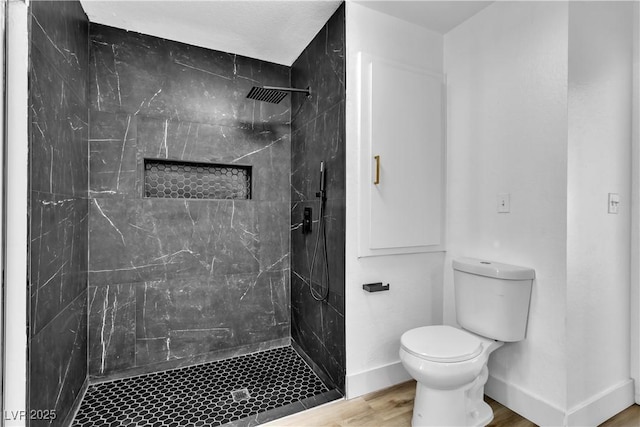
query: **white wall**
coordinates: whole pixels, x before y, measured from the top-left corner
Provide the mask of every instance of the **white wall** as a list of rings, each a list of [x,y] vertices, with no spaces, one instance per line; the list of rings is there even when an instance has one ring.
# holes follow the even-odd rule
[[[346,6],[347,84],[346,119],[347,162],[346,290],[346,312],[347,396],[351,398],[410,378],[399,362],[399,340],[402,333],[414,327],[440,323],[442,319],[441,289],[444,253],[428,253],[358,258],[357,236],[358,224],[358,193],[360,179],[369,179],[369,175],[360,177],[358,163],[358,121],[355,89],[358,85],[356,65],[357,52],[361,51],[390,60],[421,68],[437,73],[442,73],[442,37],[417,26],[350,2]],[[366,293],[361,284],[378,281],[390,284],[390,292]],[[398,141],[398,149],[402,150],[402,141]]]
[[[566,353],[565,344],[567,192],[567,37],[568,7],[565,2],[496,2],[444,36],[445,71],[448,83],[448,108],[447,218],[448,252],[445,264],[444,315],[446,323],[455,324],[451,259],[462,256],[477,257],[534,268],[536,272],[532,295],[526,341],[503,346],[490,357],[488,392],[498,396],[501,401],[539,424],[561,424],[562,409],[566,404]],[[511,213],[497,214],[497,193],[511,193]],[[534,408],[530,399],[536,400],[540,410]]]
[[[569,6],[568,171],[567,245],[567,336],[568,410],[570,414],[578,412],[602,392],[620,388],[630,390],[629,369],[630,198],[631,170],[632,19],[633,5],[627,2],[572,2]],[[620,197],[619,214],[607,214],[607,193],[618,193]],[[616,413],[602,410],[600,419],[589,419],[595,426]],[[619,399],[621,410],[630,405],[631,393],[621,392],[625,398]]]
[[[450,259],[459,256],[475,256],[534,267],[536,272],[526,341],[504,346],[491,357],[486,393],[541,425],[597,425],[632,403],[634,386],[629,378],[629,309],[631,206],[632,3],[607,2],[496,2],[445,36],[445,69],[448,81],[448,253],[445,265],[444,322],[455,323],[452,276],[448,267]],[[511,214],[496,214],[496,193],[511,193]],[[607,213],[607,193],[620,194],[620,213],[614,216]]]

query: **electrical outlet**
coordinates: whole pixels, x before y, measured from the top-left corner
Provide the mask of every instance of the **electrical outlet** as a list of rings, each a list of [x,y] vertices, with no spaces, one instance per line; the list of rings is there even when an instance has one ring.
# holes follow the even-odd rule
[[[620,201],[619,198],[619,194],[615,193],[609,193],[608,196],[608,213],[611,214],[618,214]]]
[[[508,193],[499,193],[497,196],[497,212],[500,213],[510,213],[510,194]]]

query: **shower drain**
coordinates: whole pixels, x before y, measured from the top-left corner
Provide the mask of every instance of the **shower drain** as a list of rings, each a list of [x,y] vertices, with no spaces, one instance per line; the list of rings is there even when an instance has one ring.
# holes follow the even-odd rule
[[[239,401],[247,400],[251,397],[249,391],[245,388],[246,389],[241,389],[230,392],[232,397],[234,402],[241,402]]]

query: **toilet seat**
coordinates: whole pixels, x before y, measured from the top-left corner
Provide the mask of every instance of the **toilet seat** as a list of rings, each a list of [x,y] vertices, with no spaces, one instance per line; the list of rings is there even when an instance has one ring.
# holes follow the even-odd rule
[[[483,348],[482,343],[478,338],[471,334],[457,328],[445,325],[438,325],[415,328],[404,333],[401,338],[401,347],[409,353],[417,357],[434,362],[447,363],[461,362],[472,359],[481,354]]]

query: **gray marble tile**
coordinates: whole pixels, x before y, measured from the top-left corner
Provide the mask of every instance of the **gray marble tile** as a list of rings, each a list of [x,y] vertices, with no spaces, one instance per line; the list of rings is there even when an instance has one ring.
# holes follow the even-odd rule
[[[108,199],[94,199],[90,207],[90,282],[95,285],[118,283],[138,282],[182,276],[210,274],[226,274],[259,271],[259,243],[255,209],[255,204],[249,201],[214,201],[159,199],[130,200]]]
[[[290,243],[290,228],[289,224],[290,212],[290,204],[287,202],[265,202],[257,204],[257,228],[258,233],[254,238],[259,239],[260,243],[259,257],[260,263],[260,271],[273,271],[288,270],[290,266],[290,255],[289,251]]]
[[[88,20],[79,1],[58,2],[36,1],[30,3],[29,136],[29,203],[29,292],[30,296],[29,331],[29,406],[31,410],[55,411],[55,420],[31,420],[30,426],[62,426],[70,414],[87,378],[87,302],[88,158],[88,121],[87,96]]]
[[[98,376],[107,374],[135,364],[136,297],[135,285],[129,284],[99,286],[89,286],[89,374]]]
[[[72,87],[44,57],[36,45],[31,51],[30,92],[30,115],[31,127],[30,132],[31,190],[80,197],[86,197],[88,173],[87,159],[88,115],[85,102],[73,92]]]
[[[318,137],[327,142],[327,146],[324,152],[324,156],[326,171],[326,184],[327,198],[330,200],[345,200],[346,196],[345,188],[346,176],[345,114],[345,102],[343,101],[323,114],[323,128]]]
[[[191,354],[198,354],[217,349],[212,346],[217,342],[220,347],[232,347],[236,345],[231,315],[233,310],[227,290],[226,276],[214,277],[203,276],[165,281],[146,282],[137,286],[136,334],[139,341],[162,339],[163,353],[161,359],[174,358],[183,353],[184,344],[189,345],[189,340],[201,340],[202,350]],[[154,342],[148,343],[144,342],[142,346],[155,346]]]
[[[344,103],[340,102],[328,110],[320,114],[316,119],[306,123],[292,133],[292,158],[291,201],[317,200],[316,194],[319,190],[320,184],[320,162],[324,160],[325,168],[326,197],[330,199],[345,199],[345,148],[344,125]]]
[[[90,196],[94,198],[100,198],[121,196],[138,197],[142,196],[142,188],[139,179],[140,173],[137,144],[137,116],[107,113],[91,111],[91,124],[89,144],[90,154],[90,188]]]
[[[331,291],[338,295],[344,295],[345,279],[344,270],[345,272],[345,240],[346,206],[345,199],[331,199],[326,202],[325,220],[327,237],[327,249],[329,256],[329,269]]]
[[[223,125],[216,125],[182,121],[162,120],[146,117],[140,117],[138,127],[138,140],[139,158],[147,158],[181,160],[196,162],[248,165],[252,167],[253,179],[252,198],[256,200],[289,201],[290,139],[288,128],[284,126],[256,131]]]
[[[336,386],[342,390],[344,386],[345,367],[344,363],[345,352],[344,339],[344,316],[327,303],[313,300],[309,294],[308,287],[292,277],[292,339],[303,349],[315,364],[319,366]]]
[[[345,99],[345,27],[344,2],[292,65],[291,76],[292,84],[297,87],[310,87],[312,91],[312,97],[309,101],[299,94],[294,96],[292,102],[292,111],[297,113],[294,117],[294,125],[298,123],[306,123]]]
[[[298,343],[294,340],[292,340],[291,345],[294,349],[303,359],[306,363],[321,380],[329,390],[335,389],[335,385],[332,380],[323,369],[312,360],[304,351]]]
[[[310,85],[315,96],[309,99],[299,96],[292,98],[292,109],[293,113],[291,147],[291,281],[292,337],[304,352],[326,373],[339,389],[343,390],[345,369],[344,303],[345,187],[345,150],[344,23],[344,5],[342,5],[295,62],[292,68],[292,84],[303,87]],[[319,227],[320,202],[316,195],[320,185],[319,165],[322,160],[325,166],[326,209],[324,214],[327,240],[329,290],[325,301],[315,301],[310,294],[310,286],[322,295],[327,285],[327,275],[324,263],[324,240],[320,238],[313,277],[309,278]],[[304,209],[310,207],[313,211],[313,233],[302,235],[301,228]]]
[[[92,286],[100,287],[131,283],[136,293],[135,364],[120,367],[122,371],[190,360],[206,352],[214,353],[289,336],[289,250],[290,100],[274,106],[245,99],[250,88],[257,84],[288,85],[290,68],[99,25],[92,25],[90,51],[91,154],[90,253],[89,275]],[[142,199],[143,158],[251,165],[253,174],[252,201]]]
[[[308,174],[307,165],[313,159],[307,159],[307,145],[312,143],[310,140],[311,136],[307,131],[309,127],[305,124],[292,130],[291,141],[291,177],[290,175],[291,190],[290,197],[292,202],[297,201],[305,201],[309,199],[309,194],[315,197],[315,192],[311,194],[310,187],[310,175]],[[316,165],[316,172],[319,173],[319,160]],[[318,191],[317,186],[313,191]]]
[[[37,47],[51,64],[54,64],[59,73],[63,77],[76,93],[79,99],[86,99],[88,52],[88,43],[89,21],[80,3],[76,1],[57,2],[54,6],[46,1],[33,1],[30,5],[30,11],[32,16],[31,29],[31,40],[32,46]]]
[[[267,130],[275,124],[286,124],[289,118],[289,101],[285,100],[279,105],[259,103],[244,98],[254,84],[289,85],[289,71],[288,67],[217,51],[210,50],[100,25],[91,25],[91,39],[92,44],[90,92],[92,108],[99,111],[123,112],[185,121],[220,124],[242,128]]]
[[[32,420],[31,425],[49,425],[60,426],[72,407],[84,383],[87,373],[86,355],[87,351],[87,317],[86,294],[84,292],[59,313],[39,334],[32,336],[29,342],[30,363],[29,368],[30,393],[29,402],[31,410],[53,410],[57,416],[50,425],[48,420]]]
[[[92,375],[92,383],[97,383],[130,377],[155,372],[202,364],[226,359],[262,351],[290,345],[291,341],[289,335],[287,337],[231,348],[194,355],[178,359],[162,360],[158,362],[125,368],[105,375]]]
[[[165,110],[164,103],[159,103],[168,84],[166,67],[170,60],[167,51],[161,48],[162,40],[154,37],[145,36],[93,23],[90,30],[90,56],[89,99],[92,110],[126,114],[147,113],[161,113]]]
[[[283,272],[263,272],[250,274],[177,279],[144,283],[137,286],[136,326],[137,330],[137,364],[142,365],[216,351],[284,338],[289,335],[288,276]]]
[[[45,193],[31,192],[31,214],[30,267],[31,289],[31,332],[35,335],[63,309],[85,291],[87,286],[87,259],[88,199],[66,197]]]
[[[301,202],[292,204],[291,219],[291,262],[292,274],[300,276],[308,281],[313,257],[317,242],[318,246],[314,265],[313,282],[326,284],[327,277],[324,254],[324,246],[325,242],[322,237],[317,241],[317,234],[320,228],[319,219],[320,209],[318,200],[313,202]],[[332,291],[340,295],[344,295],[344,231],[345,217],[344,200],[327,200],[324,215],[325,220],[327,249],[329,270],[329,282]],[[302,226],[303,210],[309,206],[312,210],[312,233],[302,234]]]

